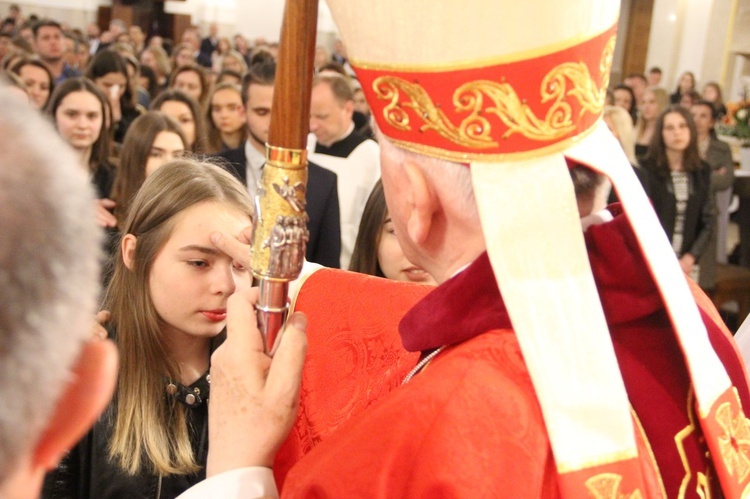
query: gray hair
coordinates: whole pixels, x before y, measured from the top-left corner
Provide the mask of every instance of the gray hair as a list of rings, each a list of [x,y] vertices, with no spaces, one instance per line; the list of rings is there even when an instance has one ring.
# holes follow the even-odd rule
[[[391,143],[384,135],[379,134],[378,138],[382,154],[392,162],[402,164],[408,159],[419,165],[425,175],[442,194],[443,199],[456,203],[461,208],[461,212],[465,219],[475,220],[478,228],[479,219],[469,166],[410,151]]]
[[[4,482],[22,457],[29,453],[52,414],[53,409],[70,375],[69,370],[80,353],[83,343],[91,334],[100,281],[101,232],[95,223],[93,190],[77,158],[48,122],[29,106],[19,100],[4,87],[0,87],[0,180],[0,291],[0,400],[0,485]]]

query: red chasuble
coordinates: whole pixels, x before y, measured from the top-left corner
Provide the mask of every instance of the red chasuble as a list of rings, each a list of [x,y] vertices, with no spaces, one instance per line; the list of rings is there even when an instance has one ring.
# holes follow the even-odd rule
[[[308,348],[302,383],[299,415],[289,437],[276,456],[274,472],[278,484],[282,484],[290,468],[303,456],[344,422],[357,415],[400,384],[402,379],[416,364],[419,354],[404,350],[398,332],[398,323],[407,311],[435,287],[398,282],[356,273],[324,268],[311,275],[304,283],[295,303],[295,311],[303,311],[308,317]]]
[[[349,392],[335,406],[367,409],[364,413],[348,421],[340,408],[317,406],[340,393],[334,388],[327,394],[325,383],[319,383],[320,391],[313,400],[303,387],[301,420],[311,412],[336,414],[337,431],[304,440],[310,444],[286,461],[286,465],[315,446],[291,471],[281,491],[288,497],[558,497],[558,477],[538,402],[492,272],[486,253],[461,273],[422,299],[400,322],[403,345],[410,351],[429,351],[444,345],[451,345],[434,358],[421,374],[384,396],[397,381],[394,371],[386,369],[383,381],[368,378],[386,367],[381,364],[368,374],[360,362],[346,366],[324,361],[329,354],[310,356],[306,370],[314,369],[320,379],[334,380],[339,372],[359,372],[354,382],[374,388]],[[590,227],[586,234],[587,247],[631,405],[638,434],[640,459],[646,482],[643,497],[708,497],[718,489],[711,457],[694,413],[690,383],[681,352],[659,295],[642,258],[639,247],[625,217],[619,215],[611,223]],[[698,299],[711,343],[725,366],[744,408],[750,406],[750,395],[743,366],[730,337],[703,294]],[[402,354],[394,354],[401,372],[408,367]],[[383,288],[372,292],[372,302],[382,301],[377,292],[389,293]],[[301,440],[297,428],[287,445]],[[322,333],[326,328],[319,323],[315,328]],[[347,293],[328,292],[340,298]]]

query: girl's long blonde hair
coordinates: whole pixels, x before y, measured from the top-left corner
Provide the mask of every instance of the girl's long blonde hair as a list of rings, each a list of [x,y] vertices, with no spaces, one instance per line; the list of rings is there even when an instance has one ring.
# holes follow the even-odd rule
[[[131,205],[122,232],[136,236],[137,242],[130,270],[124,265],[121,247],[116,254],[113,276],[106,293],[105,306],[111,313],[121,360],[112,416],[114,420],[109,452],[110,458],[127,473],[133,475],[145,471],[161,474],[187,474],[199,469],[191,447],[185,409],[176,399],[167,399],[165,379],[180,379],[179,367],[170,355],[162,335],[163,324],[156,311],[149,291],[149,275],[155,258],[173,232],[175,215],[200,202],[215,201],[237,208],[252,218],[252,204],[245,188],[233,177],[219,167],[208,163],[180,158],[163,166],[147,178]]]

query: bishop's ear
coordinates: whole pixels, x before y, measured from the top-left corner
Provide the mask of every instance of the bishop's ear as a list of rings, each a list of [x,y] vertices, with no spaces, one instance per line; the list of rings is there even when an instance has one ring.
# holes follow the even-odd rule
[[[414,242],[419,244],[424,243],[428,236],[432,227],[433,218],[439,207],[437,198],[432,186],[421,167],[415,163],[407,160],[404,165],[408,187],[407,201],[409,211],[408,215],[407,228],[408,235]]]

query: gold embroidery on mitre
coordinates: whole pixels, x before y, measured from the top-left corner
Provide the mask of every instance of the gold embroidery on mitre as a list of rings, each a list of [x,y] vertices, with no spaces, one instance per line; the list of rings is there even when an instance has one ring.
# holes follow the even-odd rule
[[[508,129],[502,135],[503,140],[516,132],[531,140],[542,141],[556,140],[575,130],[576,126],[569,101],[574,100],[580,104],[581,110],[577,120],[585,111],[595,115],[601,113],[605,100],[615,43],[614,35],[608,40],[600,60],[599,69],[602,75],[599,83],[594,81],[585,63],[564,63],[555,67],[543,78],[540,92],[541,104],[553,101],[544,118],[538,118],[528,104],[520,98],[513,87],[508,83],[485,80],[472,81],[462,85],[452,94],[457,113],[466,112],[470,113],[457,127],[434,102],[423,87],[396,76],[380,76],[373,81],[372,87],[379,99],[391,101],[383,108],[383,116],[387,124],[400,131],[411,131],[410,116],[404,108],[411,108],[423,122],[420,131],[433,130],[446,139],[461,146],[479,149],[498,147],[498,142],[492,139],[492,125],[484,115],[492,114],[498,117]],[[406,95],[408,101],[401,103],[402,94]]]
[[[733,413],[732,405],[729,401],[720,405],[716,412],[716,420],[723,431],[718,440],[722,460],[730,474],[736,478],[739,483],[744,482],[750,474],[750,422],[741,411],[737,414]],[[740,407],[738,397],[736,403]]]
[[[622,475],[611,473],[604,473],[594,476],[585,481],[585,485],[589,492],[589,496],[593,499],[642,499],[642,494],[639,489],[629,494],[624,493],[620,491],[620,487],[622,480]]]

